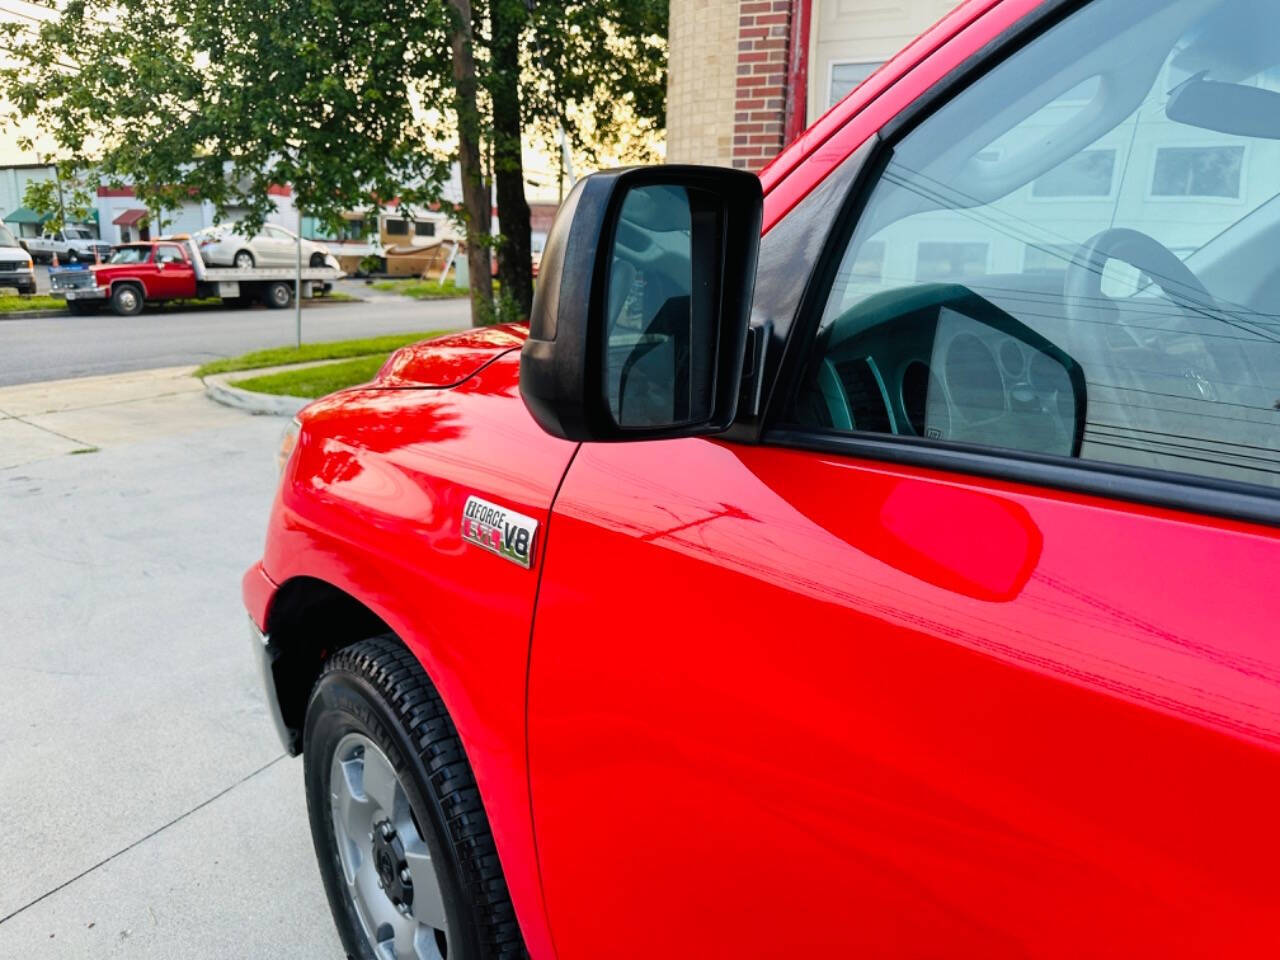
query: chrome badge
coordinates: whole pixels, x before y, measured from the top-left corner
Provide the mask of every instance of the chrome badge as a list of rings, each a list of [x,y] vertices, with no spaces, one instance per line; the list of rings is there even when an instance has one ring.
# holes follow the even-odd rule
[[[526,569],[530,568],[538,522],[527,516],[489,502],[478,497],[472,496],[467,499],[461,521],[461,533],[463,539],[520,565]]]

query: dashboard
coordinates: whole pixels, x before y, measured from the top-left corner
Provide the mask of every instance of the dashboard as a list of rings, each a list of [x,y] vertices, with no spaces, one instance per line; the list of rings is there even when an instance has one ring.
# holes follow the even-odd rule
[[[866,432],[1016,449],[1063,456],[1078,456],[1084,418],[1084,380],[1078,364],[1050,342],[964,286],[937,283],[874,296],[852,308],[829,325],[819,349],[821,357],[797,410],[810,424],[842,432]]]

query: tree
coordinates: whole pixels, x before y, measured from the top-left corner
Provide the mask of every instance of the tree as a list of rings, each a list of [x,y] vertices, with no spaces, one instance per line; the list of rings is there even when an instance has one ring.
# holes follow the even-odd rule
[[[488,0],[489,44],[485,77],[493,112],[494,175],[502,236],[498,240],[499,278],[517,313],[527,316],[532,303],[530,213],[524,190],[522,135],[533,128],[552,143],[555,131],[567,130],[575,146],[592,158],[597,147],[616,144],[622,132],[659,132],[665,123],[667,0],[630,0],[624,3],[575,0]],[[637,154],[636,162],[656,158]]]
[[[150,210],[174,209],[193,194],[212,204],[219,219],[242,219],[250,229],[259,227],[272,208],[272,187],[289,183],[301,208],[336,230],[344,211],[398,199],[408,210],[443,201],[452,164],[460,167],[463,203],[448,210],[466,228],[474,324],[494,318],[489,284],[490,204],[483,159],[489,153],[504,236],[498,246],[504,300],[527,314],[531,292],[521,135],[562,123],[581,147],[614,133],[616,106],[632,109],[642,124],[661,124],[665,78],[665,1],[617,4],[547,0],[528,7],[526,0],[423,0],[408,4],[358,0],[64,0],[57,17],[41,25],[0,24],[13,66],[0,70],[0,93],[56,140],[64,163],[96,172],[108,182],[129,182]],[[605,104],[592,135],[579,117]],[[616,63],[619,50],[650,59],[649,64]]]
[[[30,179],[25,186],[22,201],[23,205],[42,215],[45,228],[50,231],[60,230],[69,223],[82,223],[88,221],[94,209],[93,189],[96,185],[90,177],[80,175],[63,167],[55,166],[55,176],[51,179]]]

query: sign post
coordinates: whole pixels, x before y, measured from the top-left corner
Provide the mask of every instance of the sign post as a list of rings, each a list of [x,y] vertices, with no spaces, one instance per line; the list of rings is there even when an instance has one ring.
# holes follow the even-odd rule
[[[302,291],[301,285],[302,281],[302,215],[300,207],[297,207],[295,197],[295,208],[297,215],[296,260],[295,295],[295,322],[296,346],[300,349],[302,338],[302,322],[301,313]]]

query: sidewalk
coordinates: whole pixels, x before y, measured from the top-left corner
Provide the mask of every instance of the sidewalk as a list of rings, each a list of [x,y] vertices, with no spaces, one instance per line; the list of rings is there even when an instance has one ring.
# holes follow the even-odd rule
[[[117,444],[153,438],[180,435],[243,418],[244,414],[210,402],[204,395],[204,384],[192,375],[193,365],[134,372],[0,387],[0,470],[49,458],[76,453],[88,453]]]

